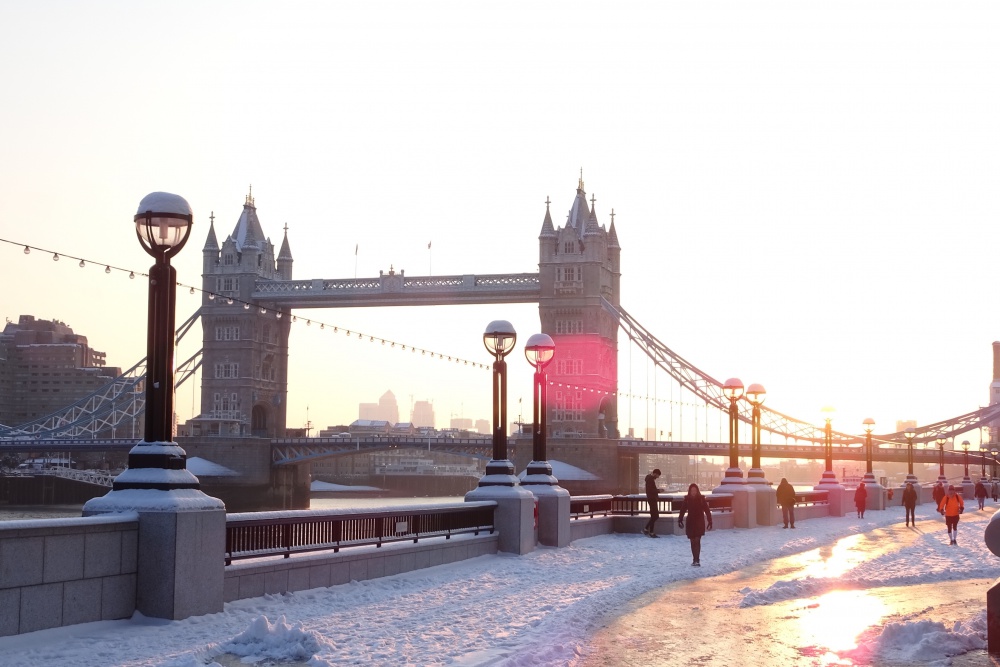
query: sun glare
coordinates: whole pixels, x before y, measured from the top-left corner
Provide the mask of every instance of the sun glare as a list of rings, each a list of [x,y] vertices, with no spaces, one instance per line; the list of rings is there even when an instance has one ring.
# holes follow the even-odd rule
[[[799,621],[803,645],[813,645],[827,649],[828,664],[837,664],[840,659],[834,653],[846,651],[857,647],[857,638],[864,630],[879,622],[888,613],[884,602],[866,591],[834,591],[818,597]]]

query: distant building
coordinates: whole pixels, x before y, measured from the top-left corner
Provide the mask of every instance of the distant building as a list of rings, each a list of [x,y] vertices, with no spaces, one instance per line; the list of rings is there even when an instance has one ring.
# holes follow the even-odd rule
[[[37,320],[31,315],[21,315],[17,323],[8,322],[0,336],[0,424],[15,426],[52,414],[91,394],[122,374],[119,368],[105,366],[106,354],[90,347],[86,336],[77,334],[65,323],[55,320]]]
[[[386,391],[377,404],[369,403],[359,403],[359,419],[364,420],[373,420],[386,421],[393,425],[399,421],[399,414],[398,405],[394,394],[390,391]]]
[[[484,419],[480,419],[475,421],[475,428],[478,433],[483,434],[491,434],[492,431],[489,420]]]
[[[426,427],[435,428],[435,416],[432,402],[423,400],[414,402],[411,417],[411,421],[415,427],[420,428]]]
[[[452,418],[450,421],[450,427],[453,429],[463,430],[467,431],[472,429],[472,419],[466,418]]]

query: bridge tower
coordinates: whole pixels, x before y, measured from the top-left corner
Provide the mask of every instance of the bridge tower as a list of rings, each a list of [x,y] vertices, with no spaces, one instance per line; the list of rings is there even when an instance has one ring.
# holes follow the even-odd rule
[[[277,257],[272,243],[262,230],[251,191],[247,196],[239,219],[232,233],[219,246],[214,228],[214,214],[203,251],[203,299],[201,309],[203,344],[201,414],[191,421],[192,435],[242,435],[274,438],[285,436],[288,378],[288,343],[291,314],[276,310],[271,304],[252,301],[256,283],[291,279],[293,261],[288,241],[287,228]]]
[[[588,203],[581,173],[573,203],[564,226],[557,229],[553,226],[548,200],[539,240],[539,268],[540,284],[539,313],[542,332],[551,336],[556,345],[556,354],[546,373],[551,385],[548,391],[550,436],[560,432],[581,432],[587,435],[618,437],[617,396],[618,320],[608,304],[617,308],[620,302],[620,249],[612,210],[609,229],[598,223],[594,196]]]

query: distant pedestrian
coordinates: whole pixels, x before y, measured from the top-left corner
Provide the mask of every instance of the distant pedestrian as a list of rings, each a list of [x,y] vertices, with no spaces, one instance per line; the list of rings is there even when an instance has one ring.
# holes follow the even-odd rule
[[[946,491],[941,482],[939,482],[933,487],[932,496],[933,500],[936,506],[940,505],[941,500],[943,499],[946,494]]]
[[[776,490],[776,500],[780,507],[782,512],[783,528],[795,528],[794,508],[795,502],[795,490],[786,478],[782,478]]]
[[[986,487],[981,478],[980,480],[976,482],[974,489],[974,495],[978,503],[979,510],[983,510],[986,498],[987,498],[988,494]]]
[[[959,519],[959,515],[964,512],[964,502],[961,496],[957,494],[954,486],[950,485],[944,497],[938,506],[938,510],[945,518],[951,545],[957,545],[957,530]]]
[[[994,502],[1000,501],[1000,481],[994,480],[991,485],[992,489],[992,497]]]
[[[652,470],[645,478],[645,491],[649,508],[650,517],[642,532],[643,534],[653,538],[659,537],[655,532],[655,523],[659,516],[659,511],[658,507],[659,499],[659,490],[656,484],[656,480],[660,477],[661,472],[658,468]]]
[[[859,483],[854,496],[854,500],[857,511],[857,517],[863,519],[867,500],[867,492],[863,481]]]
[[[690,541],[691,550],[693,559],[692,566],[700,566],[701,539],[707,530],[712,530],[713,525],[711,512],[707,500],[701,493],[697,484],[693,483],[689,485],[688,492],[684,499],[684,505],[679,515],[678,522],[678,527],[685,528],[685,532]],[[684,518],[687,513],[688,519],[687,526],[685,527]]]
[[[917,503],[918,495],[917,491],[912,482],[907,482],[902,494],[901,500],[905,509],[906,519],[906,525],[910,527],[911,523],[915,528],[915,507]]]

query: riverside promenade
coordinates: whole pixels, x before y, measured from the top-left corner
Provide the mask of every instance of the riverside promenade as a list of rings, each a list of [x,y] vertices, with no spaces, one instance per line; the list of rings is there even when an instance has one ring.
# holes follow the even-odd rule
[[[521,556],[500,553],[402,574],[281,595],[268,595],[227,603],[221,612],[172,621],[141,617],[77,625],[0,639],[4,665],[72,664],[78,667],[196,667],[237,664],[244,657],[260,664],[361,665],[415,664],[471,666],[761,664],[817,664],[960,664],[961,656],[985,656],[985,592],[1000,570],[1000,561],[984,547],[981,534],[995,507],[963,514],[958,547],[947,545],[940,517],[926,504],[919,506],[917,528],[903,528],[901,507],[868,512],[864,521],[850,516],[801,520],[794,531],[773,527],[711,531],[704,539],[701,568],[691,568],[687,539],[676,535],[654,540],[633,534],[611,534],[576,540],[564,548],[540,548]],[[825,626],[836,627],[837,644],[816,634]],[[879,614],[861,619],[858,610],[881,604]],[[921,655],[900,653],[906,648],[921,647]]]

